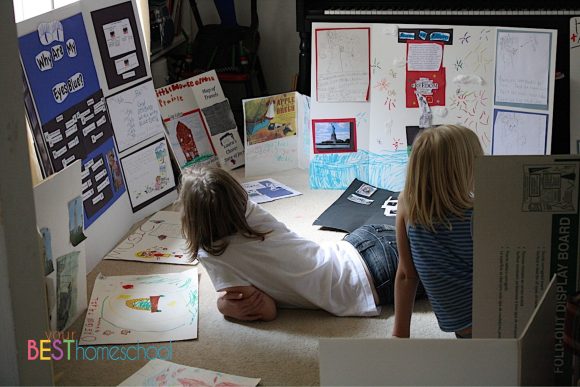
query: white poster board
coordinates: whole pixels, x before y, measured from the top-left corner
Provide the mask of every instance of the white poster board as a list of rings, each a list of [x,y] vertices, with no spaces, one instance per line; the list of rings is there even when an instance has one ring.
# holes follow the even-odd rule
[[[313,42],[319,37],[335,36],[335,40],[348,40],[349,32],[362,28],[370,28],[369,74],[370,78],[368,102],[349,102],[345,100],[330,101],[316,98],[321,71],[328,65],[329,51],[312,44],[311,113],[313,139],[310,149],[310,184],[313,188],[344,189],[356,178],[378,187],[396,191],[402,190],[405,176],[408,151],[413,139],[421,128],[443,124],[460,124],[473,130],[478,136],[486,154],[549,154],[551,144],[556,42],[557,30],[550,30],[478,26],[382,24],[362,23],[312,23]],[[350,125],[350,135],[340,136],[339,129],[346,121]],[[329,124],[334,125],[336,137],[324,127]],[[342,140],[351,146],[339,146]]]
[[[553,376],[550,369],[555,306],[556,289],[555,280],[552,280],[521,336],[513,339],[351,339],[321,339],[319,345],[320,373],[320,384],[326,386],[364,386],[392,385],[396,386],[443,385],[447,386],[486,385],[508,386],[513,385],[553,385]]]
[[[556,329],[554,333],[555,347],[554,361],[551,367],[555,376],[569,374],[570,354],[565,351],[563,343],[564,318],[567,295],[580,288],[579,211],[580,167],[580,156],[561,155],[557,156],[526,156],[484,157],[477,160],[475,190],[477,197],[474,210],[474,238],[473,335],[479,338],[514,338],[520,335],[538,302],[552,275],[556,275],[557,304]]]
[[[175,211],[159,211],[141,225],[122,241],[110,252],[105,257],[105,259],[126,260],[148,262],[180,264],[193,264],[187,250],[186,242],[181,232],[181,222],[180,213]]]
[[[37,225],[43,240],[46,282],[48,301],[50,328],[54,331],[62,331],[69,327],[86,309],[87,303],[86,266],[84,234],[80,180],[80,162],[78,161],[34,187],[34,196]]]
[[[146,275],[118,276],[105,277],[101,273],[96,279],[78,345],[141,343],[184,340],[197,338],[198,314],[198,275],[197,268],[177,273]]]
[[[23,70],[25,104],[39,160],[46,175],[59,171],[78,159],[82,159],[81,184],[85,218],[87,271],[92,270],[104,255],[111,250],[132,224],[170,204],[176,199],[175,186],[138,207],[133,206],[126,192],[140,188],[131,187],[120,165],[120,159],[151,141],[164,135],[154,92],[151,83],[149,64],[135,0],[108,0],[96,2],[86,0],[74,3],[18,23],[19,46]],[[165,174],[173,176],[171,165],[167,164]]]
[[[207,164],[214,164],[217,157],[220,167],[230,170],[244,165],[244,150],[229,102],[223,92],[216,72],[212,70],[196,76],[157,89],[156,91],[162,116],[168,132],[172,149],[182,169],[198,163]]]

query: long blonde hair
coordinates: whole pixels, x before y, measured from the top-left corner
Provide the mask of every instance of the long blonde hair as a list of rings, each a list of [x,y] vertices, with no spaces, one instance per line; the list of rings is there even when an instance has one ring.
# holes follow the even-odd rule
[[[227,171],[214,167],[202,167],[185,170],[182,175],[178,202],[181,209],[182,232],[187,242],[187,248],[192,257],[196,258],[200,248],[212,255],[222,255],[229,243],[225,238],[238,232],[245,237],[263,240],[267,232],[259,232],[248,225],[246,218],[246,212],[248,196],[244,188]]]
[[[444,125],[425,130],[417,136],[413,144],[409,160],[405,185],[402,193],[405,204],[407,223],[414,225],[421,225],[434,232],[434,224],[441,223],[450,228],[449,216],[456,216],[462,218],[467,209],[473,208],[474,162],[476,157],[483,155],[483,150],[476,134],[471,130],[462,126],[450,125]]]

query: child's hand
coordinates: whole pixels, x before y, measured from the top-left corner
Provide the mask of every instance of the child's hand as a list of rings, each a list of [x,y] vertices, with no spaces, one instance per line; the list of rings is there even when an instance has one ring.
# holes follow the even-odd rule
[[[266,320],[267,321],[275,319],[276,315],[276,308],[275,301],[269,296],[256,288],[252,286],[239,287],[224,289],[225,293],[219,297],[217,302],[218,310],[225,316],[231,317],[243,321]]]

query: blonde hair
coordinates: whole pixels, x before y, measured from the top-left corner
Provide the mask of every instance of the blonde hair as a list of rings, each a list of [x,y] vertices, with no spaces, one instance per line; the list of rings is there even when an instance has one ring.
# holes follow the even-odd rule
[[[244,188],[227,172],[219,168],[211,167],[203,167],[199,168],[193,168],[183,172],[180,188],[178,203],[181,209],[182,232],[187,241],[187,248],[193,259],[197,258],[200,247],[211,255],[221,255],[226,249],[229,243],[225,238],[238,232],[245,237],[264,240],[265,235],[271,232],[259,232],[248,225],[246,218],[246,212],[248,196]]]
[[[483,155],[483,150],[476,134],[471,130],[462,126],[450,125],[444,125],[429,129],[426,129],[418,135],[413,144],[409,160],[405,185],[402,193],[405,204],[407,223],[414,225],[421,225],[434,232],[434,224],[441,223],[450,228],[449,216],[456,216],[462,219],[466,210],[473,208],[474,162],[476,157]]]

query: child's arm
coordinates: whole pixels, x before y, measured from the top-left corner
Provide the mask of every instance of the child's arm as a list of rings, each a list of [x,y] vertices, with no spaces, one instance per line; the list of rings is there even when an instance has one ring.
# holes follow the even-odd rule
[[[396,230],[397,246],[399,257],[399,262],[396,274],[395,283],[395,315],[394,326],[392,335],[396,337],[404,337],[406,338],[410,336],[410,325],[416,291],[419,281],[417,273],[412,260],[411,252],[405,222],[405,215],[406,213],[402,197],[399,197],[397,208],[396,225]]]
[[[270,296],[253,286],[240,286],[221,289],[226,292],[218,298],[217,303],[218,310],[225,316],[231,317],[239,320],[248,321],[260,320],[269,321],[276,319],[277,311],[275,302]]]

